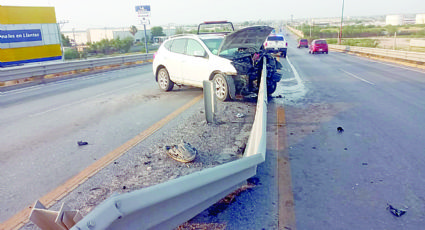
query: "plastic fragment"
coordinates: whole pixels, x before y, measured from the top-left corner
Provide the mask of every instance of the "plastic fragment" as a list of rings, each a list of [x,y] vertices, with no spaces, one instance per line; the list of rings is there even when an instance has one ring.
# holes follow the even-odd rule
[[[182,142],[181,144],[170,146],[164,146],[164,150],[166,150],[167,155],[171,157],[173,159],[180,162],[187,163],[192,161],[196,158],[197,152],[195,148],[190,145],[190,143]]]
[[[388,210],[395,216],[400,217],[406,213],[406,210],[394,208],[392,205],[388,204],[387,203],[388,207],[387,205],[387,210]]]
[[[77,143],[79,146],[88,145],[88,142],[82,141],[78,141]]]
[[[235,116],[238,118],[242,118],[246,116],[245,114],[239,113]]]

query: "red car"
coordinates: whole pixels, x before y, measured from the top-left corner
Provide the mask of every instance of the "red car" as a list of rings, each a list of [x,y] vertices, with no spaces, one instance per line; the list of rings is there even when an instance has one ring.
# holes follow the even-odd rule
[[[300,39],[298,42],[297,48],[303,47],[308,48],[308,40],[306,39]]]
[[[318,53],[324,53],[328,54],[328,45],[326,41],[327,40],[313,40],[310,46],[309,53],[313,54]]]

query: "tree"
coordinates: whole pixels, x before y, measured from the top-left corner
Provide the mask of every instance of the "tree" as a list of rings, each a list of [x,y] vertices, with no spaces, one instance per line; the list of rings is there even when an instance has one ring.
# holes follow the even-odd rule
[[[71,46],[71,45],[70,41],[69,36],[64,37],[66,36],[63,34],[61,34],[62,44],[63,46],[67,46],[67,47]]]
[[[177,27],[175,31],[176,36],[178,34],[184,34],[185,31],[184,31],[183,27]]]
[[[132,35],[135,36],[135,35],[138,31],[137,27],[133,25],[129,28],[131,29],[129,30]]]
[[[163,28],[159,26],[155,27],[152,27],[151,30],[152,39],[154,37],[162,36],[166,36],[165,35],[163,32]]]

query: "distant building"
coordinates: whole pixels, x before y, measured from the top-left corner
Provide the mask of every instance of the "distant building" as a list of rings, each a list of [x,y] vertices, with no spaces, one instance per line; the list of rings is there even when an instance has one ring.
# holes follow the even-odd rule
[[[78,45],[87,44],[88,40],[87,33],[86,31],[78,31],[74,30],[72,31],[64,31],[61,33],[65,35],[64,36],[69,38],[71,42],[71,44],[76,45]]]
[[[94,28],[83,30],[61,31],[64,35],[69,37],[72,44],[79,45],[101,41],[103,39],[115,39],[119,38],[122,39],[128,37],[133,37],[136,42],[140,42],[144,40],[145,34],[143,28],[138,28],[137,33],[133,36],[130,32],[128,27],[123,27],[121,28]],[[162,27],[164,28],[163,32],[168,36],[174,35],[176,30],[175,27]],[[148,28],[146,31],[147,36],[150,37],[152,32]]]
[[[404,16],[402,15],[387,15],[386,18],[386,25],[403,25],[404,23]]]
[[[425,24],[425,14],[417,14],[416,17],[416,24]]]

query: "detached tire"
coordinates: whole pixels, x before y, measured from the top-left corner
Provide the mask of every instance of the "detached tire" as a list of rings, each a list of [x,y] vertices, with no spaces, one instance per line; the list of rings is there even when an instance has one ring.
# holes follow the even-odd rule
[[[215,74],[213,79],[214,85],[214,92],[217,99],[221,101],[226,101],[230,99],[228,83],[227,83],[226,79],[223,74],[219,73],[220,74]]]
[[[273,83],[267,84],[267,93],[268,95],[272,95],[276,90],[277,86],[277,82],[273,82],[275,81],[271,82]]]
[[[162,91],[170,91],[172,90],[174,86],[174,82],[171,81],[169,76],[168,72],[165,67],[162,67],[158,72],[157,76],[157,80],[159,87]]]

